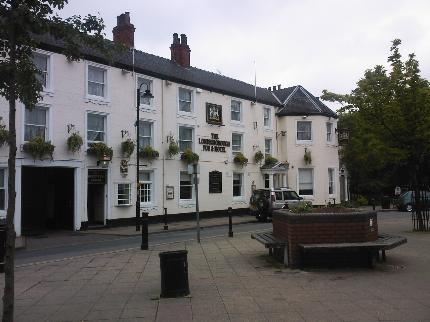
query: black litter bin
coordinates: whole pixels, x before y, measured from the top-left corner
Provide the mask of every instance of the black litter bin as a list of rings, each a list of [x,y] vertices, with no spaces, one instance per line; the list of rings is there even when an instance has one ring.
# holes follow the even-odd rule
[[[187,250],[180,250],[176,251],[172,251],[164,252],[159,253],[160,260],[161,280],[161,293],[160,297],[166,298],[167,297],[178,297],[187,295],[190,293],[189,288],[188,275]]]
[[[4,225],[0,224],[0,273],[3,273],[4,271],[4,265],[6,249],[6,225]]]

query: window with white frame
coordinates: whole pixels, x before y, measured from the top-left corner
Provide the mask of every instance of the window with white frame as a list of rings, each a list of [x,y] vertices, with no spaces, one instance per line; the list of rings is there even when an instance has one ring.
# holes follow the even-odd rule
[[[33,56],[33,62],[35,66],[39,71],[40,72],[36,74],[37,79],[39,80],[43,87],[44,88],[48,88],[49,86],[49,61],[50,57],[47,55],[42,54],[38,53],[34,53]]]
[[[6,173],[5,169],[0,169],[0,211],[4,211],[6,208],[6,186],[5,182],[6,178],[5,172]]]
[[[231,121],[241,122],[242,120],[242,111],[241,102],[236,100],[232,100],[231,103]]]
[[[263,121],[264,127],[269,128],[271,127],[271,112],[270,108],[264,108],[263,113]]]
[[[144,96],[145,92],[145,90],[149,90],[152,91],[152,81],[148,79],[140,77],[138,77],[138,88],[140,88],[140,106],[142,106],[147,107],[152,105],[152,99]]]
[[[335,183],[334,179],[335,169],[333,168],[328,168],[328,186],[329,194],[332,195],[335,193]]]
[[[313,175],[313,169],[303,168],[305,169],[298,169],[298,173],[299,195],[309,196],[313,196],[314,192]]]
[[[327,142],[332,142],[333,134],[332,136],[333,128],[333,123],[329,122],[328,122],[326,124],[326,138]]]
[[[190,173],[189,175],[187,171],[181,171],[180,174],[180,200],[192,200],[193,198],[193,191],[192,176]]]
[[[178,143],[179,141],[179,147],[181,152],[186,151],[184,150],[189,149],[193,150],[193,142],[194,130],[192,127],[184,126],[179,126],[179,138]]]
[[[153,122],[145,121],[139,121],[139,141],[140,149],[144,149],[144,148],[149,146],[153,146]]]
[[[241,173],[234,172],[233,175],[233,197],[243,197],[243,174]]]
[[[88,95],[104,98],[107,96],[107,89],[106,85],[107,81],[107,71],[106,69],[90,65],[88,65]]]
[[[139,179],[140,187],[139,185],[140,199],[140,203],[143,204],[152,204],[153,202],[153,186],[154,188],[153,179],[153,172],[151,171],[140,171],[139,174]]]
[[[311,141],[312,139],[312,122],[310,121],[297,121],[297,141]]]
[[[265,157],[267,157],[271,155],[272,155],[272,139],[268,138],[266,138],[265,141]]]
[[[179,89],[179,102],[178,100],[179,106],[179,111],[182,112],[188,113],[192,113],[192,91],[188,89],[180,88]]]
[[[101,114],[97,114],[89,113],[87,115],[87,143],[89,144],[97,142],[105,142],[106,138],[106,116]]]
[[[131,198],[131,184],[129,183],[121,183],[117,184],[117,205],[120,206],[132,205]]]
[[[48,138],[48,109],[44,107],[36,106],[31,109],[25,108],[25,112],[24,135],[24,141],[28,141],[33,139],[36,137],[41,137],[45,140],[49,139]]]
[[[243,134],[237,133],[232,133],[232,153],[235,154],[242,152],[243,148]]]

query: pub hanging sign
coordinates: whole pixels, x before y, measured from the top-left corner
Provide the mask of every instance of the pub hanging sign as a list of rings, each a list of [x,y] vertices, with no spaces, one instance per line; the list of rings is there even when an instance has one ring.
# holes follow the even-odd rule
[[[209,124],[219,125],[223,125],[222,122],[222,107],[223,106],[210,103],[206,103],[206,122]]]

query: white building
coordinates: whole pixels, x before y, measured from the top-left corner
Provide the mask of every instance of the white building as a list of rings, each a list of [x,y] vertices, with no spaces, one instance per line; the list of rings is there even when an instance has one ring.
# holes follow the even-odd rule
[[[16,207],[15,225],[18,236],[29,231],[50,228],[82,229],[92,225],[108,225],[131,223],[135,217],[136,183],[136,151],[128,158],[122,154],[121,143],[127,139],[136,139],[136,90],[143,82],[150,90],[154,99],[141,99],[140,112],[140,141],[143,146],[151,146],[159,152],[159,157],[152,161],[141,159],[140,176],[141,208],[152,216],[161,216],[166,208],[169,215],[189,215],[195,211],[195,193],[186,163],[177,155],[169,158],[167,151],[170,141],[177,141],[182,151],[188,147],[199,155],[200,176],[199,189],[200,209],[203,214],[215,213],[231,207],[238,210],[247,209],[252,188],[289,186],[317,205],[323,205],[335,199],[339,203],[339,164],[337,138],[335,134],[337,117],[331,110],[300,86],[283,89],[277,88],[272,91],[190,66],[190,49],[185,35],[174,34],[170,60],[132,49],[110,63],[102,54],[87,53],[85,60],[70,63],[61,52],[61,45],[49,38],[42,40],[34,59],[41,70],[44,84],[43,100],[31,111],[18,102],[17,114]],[[23,150],[23,145],[37,135],[56,146],[52,158],[35,159]],[[130,22],[129,13],[118,16],[118,26],[114,28],[114,40],[133,47],[134,27]],[[4,145],[0,150],[0,215],[5,216],[8,148]],[[103,142],[113,149],[113,158],[106,168],[93,156],[86,152],[92,142]],[[271,167],[262,167],[253,160],[257,150],[275,157],[281,162]],[[72,133],[80,133],[84,142],[80,151],[73,153],[68,149],[67,140]],[[250,161],[243,167],[233,163],[234,156],[241,151]],[[0,116],[7,125],[8,103],[2,98],[0,102]],[[305,151],[311,154],[312,161],[305,164],[304,157]]]

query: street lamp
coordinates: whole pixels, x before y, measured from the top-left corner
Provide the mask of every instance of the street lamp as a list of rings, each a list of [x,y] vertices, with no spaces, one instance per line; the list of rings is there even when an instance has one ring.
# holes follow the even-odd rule
[[[136,155],[136,227],[140,226],[138,223],[140,215],[140,186],[139,182],[140,164],[139,156],[140,148],[139,131],[140,133],[140,105],[141,91],[142,85],[146,85],[146,89],[143,95],[143,98],[150,99],[154,97],[151,93],[148,84],[142,83],[137,90],[137,95],[136,118],[136,150],[137,148]],[[142,240],[141,249],[148,250],[148,231],[147,212],[146,214],[146,218],[142,218]]]

